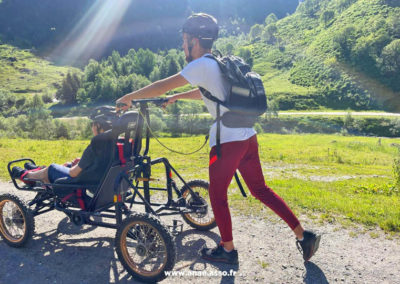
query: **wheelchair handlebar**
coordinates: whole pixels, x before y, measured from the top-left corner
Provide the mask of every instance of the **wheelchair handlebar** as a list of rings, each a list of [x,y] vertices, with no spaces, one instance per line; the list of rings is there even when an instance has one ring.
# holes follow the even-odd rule
[[[138,103],[142,104],[143,103],[152,103],[158,106],[160,106],[165,103],[168,102],[168,98],[150,98],[148,99],[138,99],[132,100],[132,104]]]

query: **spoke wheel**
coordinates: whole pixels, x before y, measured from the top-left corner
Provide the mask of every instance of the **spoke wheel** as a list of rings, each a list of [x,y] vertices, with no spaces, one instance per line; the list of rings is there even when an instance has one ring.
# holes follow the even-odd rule
[[[161,223],[159,219],[149,214],[135,213],[124,220],[117,230],[115,244],[118,257],[126,270],[136,279],[147,282],[155,282],[164,279],[166,276],[164,272],[169,271],[174,267],[176,256],[176,247],[171,235],[166,226]]]
[[[31,239],[34,232],[34,219],[31,210],[26,206],[24,202],[20,200],[17,196],[9,194],[5,194],[0,196],[0,234],[3,239],[9,246],[16,247],[21,247],[25,245],[27,241]]]
[[[212,209],[209,197],[209,183],[205,181],[201,180],[194,180],[187,183],[187,184],[198,197],[200,197],[200,202],[196,202],[188,188],[184,187],[181,189],[182,197],[186,199],[187,208],[196,211],[192,213],[183,213],[182,216],[186,223],[188,223],[192,227],[204,231],[209,230],[216,227],[216,223],[214,215]]]

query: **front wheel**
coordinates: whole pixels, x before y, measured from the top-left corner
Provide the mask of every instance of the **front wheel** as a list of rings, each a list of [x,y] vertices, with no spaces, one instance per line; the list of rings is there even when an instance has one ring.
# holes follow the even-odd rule
[[[9,246],[16,247],[21,247],[25,245],[27,241],[31,239],[34,232],[34,219],[31,210],[26,206],[24,202],[20,200],[17,196],[9,194],[4,194],[0,196],[0,234],[3,239]]]
[[[191,210],[191,213],[182,213],[183,219],[192,227],[199,230],[204,231],[209,230],[216,227],[216,223],[214,215],[212,209],[209,197],[209,183],[205,181],[201,180],[194,180],[187,183],[187,184],[197,196],[199,198],[194,198],[188,188],[184,186],[181,190],[182,196],[186,201],[186,205],[187,209]]]
[[[176,256],[176,247],[168,228],[160,222],[161,221],[151,214],[135,213],[124,220],[117,230],[115,242],[116,250],[119,259],[125,268],[135,279],[146,282],[158,282],[166,277],[165,271],[171,271],[174,267]]]

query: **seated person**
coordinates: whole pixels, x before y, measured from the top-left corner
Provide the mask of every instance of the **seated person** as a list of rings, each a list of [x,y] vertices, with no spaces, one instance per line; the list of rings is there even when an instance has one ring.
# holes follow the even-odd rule
[[[92,117],[92,131],[94,136],[91,141],[90,145],[84,151],[81,159],[76,159],[71,164],[67,163],[63,165],[52,164],[48,167],[29,170],[18,167],[13,167],[12,172],[12,178],[19,178],[25,182],[24,179],[32,179],[39,180],[45,183],[53,183],[60,178],[65,178],[68,180],[73,178],[80,182],[94,184],[99,182],[103,175],[111,159],[111,155],[110,150],[113,146],[112,132],[106,130],[110,130],[112,126],[112,117],[103,114]],[[24,167],[32,169],[32,164],[28,163]],[[33,184],[32,182],[26,181],[27,184]]]

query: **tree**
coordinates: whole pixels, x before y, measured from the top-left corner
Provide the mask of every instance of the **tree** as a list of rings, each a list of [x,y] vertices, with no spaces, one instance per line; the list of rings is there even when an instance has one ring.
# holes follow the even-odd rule
[[[277,22],[278,19],[277,18],[275,14],[273,13],[272,13],[268,15],[265,20],[265,25],[268,26],[270,24]]]
[[[345,59],[349,59],[350,57],[352,48],[356,41],[356,30],[354,26],[348,26],[342,29],[334,35],[333,39],[335,47],[338,52],[338,56],[343,58]]]
[[[351,6],[353,3],[357,1],[358,0],[340,0],[337,2],[338,10],[341,12]]]
[[[55,138],[60,139],[60,138],[69,139],[69,131],[67,126],[66,123],[55,120]]]
[[[142,49],[139,49],[136,53],[135,57],[135,61],[138,68],[138,73],[145,76],[145,77],[149,77],[149,76],[153,69],[155,65],[155,57],[154,53],[147,49],[146,50]]]
[[[334,18],[335,14],[335,12],[331,10],[327,10],[323,12],[320,17],[320,21],[322,22],[325,27],[326,27],[330,24],[332,19]]]
[[[99,63],[96,60],[92,59],[91,59],[86,67],[85,66],[84,73],[85,81],[87,81],[94,82],[95,80],[96,75],[101,72],[101,67]]]
[[[262,35],[263,40],[270,44],[274,44],[276,41],[276,39],[275,34],[276,34],[278,30],[276,24],[274,23],[270,24],[265,28],[265,29]]]
[[[256,24],[251,27],[250,32],[249,34],[252,41],[254,41],[259,40],[263,29],[263,26],[259,24]]]
[[[400,39],[394,39],[391,43],[384,47],[381,55],[381,59],[380,68],[382,73],[387,79],[392,88],[396,91],[400,91],[400,83],[399,85],[400,79]]]
[[[306,0],[299,6],[299,10],[304,14],[309,17],[314,17],[318,10],[319,10],[320,4],[320,0]]]
[[[390,16],[388,20],[388,25],[391,33],[393,37],[400,38],[400,16],[399,14],[395,14],[395,15]]]
[[[151,82],[154,82],[160,79],[160,70],[156,65],[151,73],[150,72],[149,78]]]
[[[251,68],[253,65],[253,60],[251,52],[248,48],[240,48],[238,54],[239,58],[240,56]]]
[[[121,75],[122,73],[122,63],[121,58],[119,52],[114,50],[111,55],[111,56],[108,57],[108,64],[112,66],[113,70],[118,74]]]
[[[77,73],[73,73],[69,72],[64,80],[63,80],[61,88],[58,91],[57,89],[56,98],[60,100],[65,104],[69,105],[71,104],[75,104],[77,101],[77,92],[81,85],[81,81],[80,77]]]
[[[181,68],[177,60],[177,57],[170,54],[166,55],[168,56],[165,56],[161,64],[160,69],[160,79],[168,77],[173,75],[180,71]]]
[[[226,48],[227,55],[232,55],[234,50],[234,46],[230,43],[228,43],[225,48]]]

